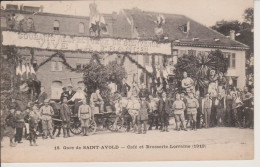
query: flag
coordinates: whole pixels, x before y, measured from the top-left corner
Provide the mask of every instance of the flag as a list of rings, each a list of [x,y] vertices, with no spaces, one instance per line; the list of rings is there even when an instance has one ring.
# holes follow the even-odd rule
[[[32,65],[30,63],[30,67],[31,75],[32,80],[36,80],[37,79],[35,71]]]
[[[20,21],[24,20],[25,16],[24,18],[24,15],[20,14],[15,14],[14,18],[16,22],[22,22]]]
[[[22,76],[22,73],[20,64],[18,64],[16,68],[16,75],[18,76]]]
[[[25,64],[22,64],[22,76],[21,80],[26,80],[27,78],[27,74],[26,69],[27,69]]]

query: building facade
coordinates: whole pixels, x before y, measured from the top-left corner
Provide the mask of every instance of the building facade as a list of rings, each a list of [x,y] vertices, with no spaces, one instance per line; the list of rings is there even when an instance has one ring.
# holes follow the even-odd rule
[[[106,37],[137,39],[149,39],[156,40],[155,23],[159,15],[163,15],[165,22],[162,27],[165,40],[172,42],[172,55],[167,57],[167,62],[166,69],[168,74],[173,75],[174,65],[179,57],[185,54],[201,55],[206,54],[213,50],[220,49],[229,59],[230,66],[226,75],[231,77],[237,87],[242,88],[245,84],[245,53],[248,47],[234,40],[234,33],[227,37],[206,27],[195,21],[182,15],[166,14],[162,14],[151,12],[147,12],[136,9],[128,10],[124,9],[118,14],[115,13],[103,15],[107,25],[108,33],[100,35]],[[11,5],[7,5],[5,10],[1,10],[1,31],[5,30],[23,32],[35,32],[51,34],[77,36],[89,36],[89,17],[81,16],[76,16],[47,13],[43,12],[43,7],[38,7]],[[82,73],[73,72],[65,66],[62,58],[58,57],[54,57],[42,66],[36,71],[37,77],[45,87],[50,99],[58,99],[63,87],[70,84],[74,87],[84,87]],[[91,54],[79,52],[68,52],[64,51],[63,53],[67,61],[72,66],[79,69],[84,67],[84,65],[88,63],[92,56]],[[129,84],[134,81],[139,82],[140,75],[143,75],[145,83],[149,86],[150,80],[143,71],[130,61],[126,59],[124,65],[127,71],[128,77],[127,79]],[[57,52],[49,50],[38,50],[33,50],[34,58],[33,62],[36,67]],[[131,55],[132,58],[147,69],[147,71],[152,72],[151,61],[151,55]],[[18,54],[23,56],[27,61],[31,61],[32,55],[31,49],[25,48],[18,48]],[[102,61],[105,64],[123,56],[115,54],[108,56],[104,55],[100,56],[106,58]],[[163,57],[158,55],[155,59],[156,68],[159,70],[163,62]],[[6,54],[5,46],[3,48],[2,55]]]

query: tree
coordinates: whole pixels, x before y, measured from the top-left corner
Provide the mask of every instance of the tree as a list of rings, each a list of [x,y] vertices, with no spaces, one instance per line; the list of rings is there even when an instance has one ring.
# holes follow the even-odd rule
[[[183,72],[186,71],[189,75],[195,82],[195,84],[196,88],[202,91],[206,89],[208,85],[209,81],[208,79],[210,70],[215,70],[218,74],[219,72],[226,73],[228,69],[228,62],[227,58],[224,57],[223,53],[219,50],[214,50],[216,51],[211,51],[209,55],[200,55],[196,56],[192,55],[184,55],[178,59],[178,61],[176,65],[175,66],[175,71],[176,77],[180,82],[183,77]],[[180,83],[179,85],[179,89],[181,89]]]
[[[118,65],[116,61],[111,62],[107,65],[105,66],[103,65],[99,62],[94,59],[92,59],[89,64],[86,65],[83,72],[84,78],[84,83],[86,86],[88,91],[87,93],[89,97],[97,88],[101,90],[101,96],[104,98],[105,104],[109,104],[110,102],[111,97],[111,93],[108,87],[109,80],[114,82],[119,86],[121,83],[122,79],[126,77],[127,74],[125,69],[122,65]]]
[[[245,22],[249,23],[251,26],[252,29],[254,26],[254,9],[252,8],[248,8],[244,11],[244,15],[243,15]]]

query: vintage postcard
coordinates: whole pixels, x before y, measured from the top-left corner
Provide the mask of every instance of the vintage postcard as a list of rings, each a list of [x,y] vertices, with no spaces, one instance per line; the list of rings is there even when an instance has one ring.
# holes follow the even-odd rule
[[[90,0],[88,1],[5,1],[1,3],[1,156],[1,162],[6,163],[29,162],[107,162],[156,161],[192,161],[215,160],[254,160],[254,0],[220,0],[216,1],[200,0],[106,0]]]

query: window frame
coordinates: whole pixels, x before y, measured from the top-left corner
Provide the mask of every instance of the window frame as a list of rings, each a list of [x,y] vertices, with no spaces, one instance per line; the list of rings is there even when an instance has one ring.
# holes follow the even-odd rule
[[[58,20],[54,20],[53,25],[53,30],[57,32],[60,31],[60,22]],[[57,23],[57,25],[54,24]]]
[[[51,61],[51,71],[54,72],[61,72],[63,69],[62,62],[60,61]],[[54,62],[55,64],[56,65],[53,64]]]
[[[78,28],[78,32],[81,34],[85,33],[85,24],[82,22],[80,22]],[[82,32],[79,30],[84,30]],[[82,24],[83,27],[81,27]],[[84,29],[81,29],[82,28]]]

